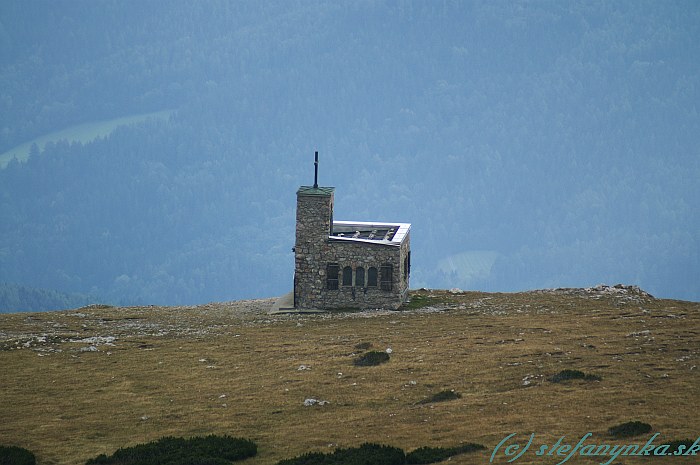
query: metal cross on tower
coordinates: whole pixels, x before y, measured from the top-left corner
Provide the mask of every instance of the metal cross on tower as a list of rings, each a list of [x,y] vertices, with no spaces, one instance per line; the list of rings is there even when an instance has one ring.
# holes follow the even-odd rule
[[[314,161],[315,168],[314,181],[313,188],[316,189],[318,188],[318,151],[315,151],[315,163]]]

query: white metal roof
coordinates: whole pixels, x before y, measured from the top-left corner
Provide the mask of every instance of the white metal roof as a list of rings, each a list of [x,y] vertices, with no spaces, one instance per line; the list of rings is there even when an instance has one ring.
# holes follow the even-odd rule
[[[333,234],[328,238],[333,241],[341,241],[360,242],[393,246],[399,246],[407,236],[410,230],[411,224],[407,223],[391,222],[369,222],[347,221],[333,221]],[[372,231],[375,230],[387,233],[371,237],[363,237],[360,231]],[[385,237],[390,235],[390,238]]]

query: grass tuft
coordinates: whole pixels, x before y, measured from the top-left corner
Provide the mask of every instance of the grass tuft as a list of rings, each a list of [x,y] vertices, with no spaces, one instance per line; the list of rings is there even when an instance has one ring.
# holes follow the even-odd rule
[[[653,429],[650,424],[637,421],[631,421],[612,427],[608,429],[608,434],[616,438],[624,438],[636,436],[648,433]]]
[[[459,399],[459,398],[463,397],[459,393],[452,390],[444,390],[437,393],[426,399],[424,399],[418,402],[419,404],[423,404],[441,402]]]
[[[602,379],[600,376],[588,374],[578,370],[565,369],[555,375],[551,378],[551,382],[555,383],[559,383],[564,381],[575,380],[579,379],[586,381],[601,381]]]
[[[368,342],[362,342],[357,344],[353,347],[357,350],[366,350],[372,347],[372,343]]]
[[[386,352],[376,351],[371,351],[366,353],[355,359],[354,364],[356,366],[375,366],[389,361],[390,357]]]

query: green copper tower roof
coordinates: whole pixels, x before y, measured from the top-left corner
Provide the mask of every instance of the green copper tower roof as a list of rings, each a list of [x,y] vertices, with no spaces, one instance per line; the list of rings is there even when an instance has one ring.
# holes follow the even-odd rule
[[[335,187],[321,187],[305,186],[301,186],[297,192],[297,195],[306,195],[310,196],[314,195],[321,196],[329,196],[334,193]]]

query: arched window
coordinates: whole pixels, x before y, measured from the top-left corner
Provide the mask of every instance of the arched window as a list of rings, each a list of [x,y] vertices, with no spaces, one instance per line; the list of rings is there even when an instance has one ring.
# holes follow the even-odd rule
[[[364,287],[365,283],[365,271],[363,267],[358,267],[356,268],[355,281],[355,286],[358,287]]]
[[[343,272],[342,285],[345,286],[352,286],[352,268],[349,266],[347,266],[343,268]]]
[[[393,265],[389,264],[385,264],[380,267],[380,279],[381,289],[387,291],[392,291],[393,275]]]
[[[332,290],[337,290],[338,288],[339,264],[333,264],[329,263],[327,266],[326,273],[327,285],[327,289]]]
[[[371,266],[368,270],[368,275],[367,286],[370,287],[377,287],[377,279],[378,277],[377,268]]]

